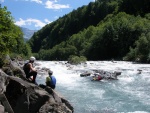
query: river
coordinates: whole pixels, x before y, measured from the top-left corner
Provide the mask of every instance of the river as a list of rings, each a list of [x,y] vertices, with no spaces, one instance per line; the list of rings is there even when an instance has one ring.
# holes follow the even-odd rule
[[[150,113],[150,64],[136,64],[131,62],[117,61],[113,62],[109,61],[88,61],[87,63],[78,65],[70,65],[68,64],[64,61],[56,62],[58,61],[38,61],[36,62],[40,64],[40,68],[48,68],[52,70],[53,71],[53,75],[56,77],[57,81],[57,85],[55,90],[61,94],[73,105],[74,109],[74,113]],[[92,73],[93,72],[91,71],[95,69],[101,69],[107,71],[113,72],[114,71],[119,71],[122,73],[121,74],[118,78],[118,80],[107,80],[95,81],[91,81],[91,76],[85,77],[80,77],[80,74],[86,71],[90,71]],[[37,81],[38,84],[45,84],[45,78],[49,75],[46,73],[42,74],[38,74]],[[139,69],[143,71],[140,75],[138,72]]]

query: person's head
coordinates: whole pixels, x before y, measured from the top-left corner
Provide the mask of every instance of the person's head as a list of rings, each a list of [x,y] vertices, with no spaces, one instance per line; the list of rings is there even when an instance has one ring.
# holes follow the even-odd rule
[[[32,62],[32,63],[36,60],[35,57],[31,56],[30,58],[30,62]]]
[[[53,73],[53,71],[49,70],[48,71],[49,76],[51,76]]]

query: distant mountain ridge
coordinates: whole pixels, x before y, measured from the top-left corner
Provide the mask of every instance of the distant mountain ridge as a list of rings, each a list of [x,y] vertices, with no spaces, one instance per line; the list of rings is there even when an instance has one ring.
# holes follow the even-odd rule
[[[23,38],[26,40],[29,40],[33,35],[36,31],[37,33],[37,30],[31,30],[27,28],[21,27],[21,29],[24,35],[23,34]]]

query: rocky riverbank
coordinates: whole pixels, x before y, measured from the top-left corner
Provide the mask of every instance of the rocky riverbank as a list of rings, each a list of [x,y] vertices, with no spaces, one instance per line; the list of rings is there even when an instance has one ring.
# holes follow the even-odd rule
[[[40,87],[39,86],[29,82],[25,77],[24,71],[22,69],[18,62],[20,62],[15,60],[13,61],[8,57],[6,57],[5,62],[5,63],[1,69],[0,70],[0,113],[6,112],[11,113],[72,113],[74,112],[74,108],[73,107],[66,99],[61,96],[54,90],[49,87],[44,88],[44,89]]]

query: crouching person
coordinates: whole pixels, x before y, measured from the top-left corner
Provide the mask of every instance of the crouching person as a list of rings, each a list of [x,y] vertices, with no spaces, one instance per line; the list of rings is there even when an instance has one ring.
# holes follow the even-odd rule
[[[32,77],[32,80],[33,83],[36,83],[37,70],[33,67],[33,64],[35,60],[35,57],[30,57],[29,62],[26,63],[23,68],[26,75],[27,80],[28,79],[31,79],[30,77]]]
[[[50,70],[48,70],[48,72],[49,76],[47,77],[46,78],[46,86],[48,86],[52,88],[53,89],[55,89],[56,85],[56,79],[54,75],[53,77],[53,72]]]

